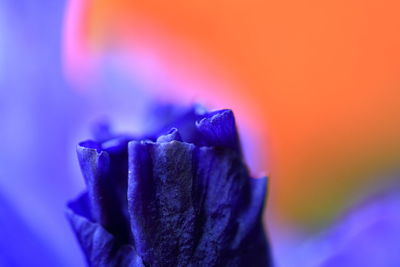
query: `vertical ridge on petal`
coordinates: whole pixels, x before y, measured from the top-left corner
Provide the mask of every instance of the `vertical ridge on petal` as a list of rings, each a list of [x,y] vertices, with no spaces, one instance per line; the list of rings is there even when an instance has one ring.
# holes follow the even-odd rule
[[[198,218],[202,220],[201,225],[202,233],[197,243],[193,261],[213,266],[241,266],[246,263],[252,266],[268,266],[269,253],[265,235],[262,224],[261,217],[265,193],[265,180],[254,181],[248,175],[247,170],[239,155],[229,150],[222,151],[214,148],[203,147],[198,150],[200,160],[197,167],[195,196],[197,201],[201,201]],[[254,185],[263,186],[263,188],[255,188]]]
[[[191,156],[194,146],[186,143],[172,141],[165,143],[133,142],[129,143],[129,166],[128,199],[132,230],[138,254],[142,257],[145,263],[151,266],[186,266],[189,262],[193,247],[192,233],[194,229],[195,214],[192,204],[192,169]]]
[[[75,213],[74,210],[69,209],[66,214],[72,228],[73,229],[82,248],[85,252],[86,259],[89,266],[121,266],[144,267],[142,260],[137,254],[133,246],[120,243],[118,239],[107,231],[99,224],[91,222],[85,218]]]
[[[123,192],[126,191],[126,181],[124,189],[123,178],[127,176],[124,172],[127,168],[122,160],[124,157],[123,153],[110,152],[86,147],[81,143],[77,149],[78,157],[82,172],[86,182],[91,210],[91,215],[94,221],[98,222],[123,242],[128,242],[130,237],[129,231],[129,227],[124,209],[124,200],[126,202]]]

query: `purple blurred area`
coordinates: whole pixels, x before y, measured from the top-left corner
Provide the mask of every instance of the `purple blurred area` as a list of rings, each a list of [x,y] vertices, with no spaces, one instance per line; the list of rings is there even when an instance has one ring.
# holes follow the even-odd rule
[[[393,182],[388,186],[381,188],[374,193],[367,199],[359,203],[333,223],[332,226],[298,247],[291,256],[286,259],[284,266],[306,266],[333,267],[338,266],[349,267],[356,266],[373,267],[377,266],[394,267],[399,266],[400,260],[400,194],[399,196],[400,187],[398,182]]]
[[[81,114],[87,110],[85,98],[75,96],[63,80],[61,71],[60,46],[60,29],[62,21],[64,1],[43,1],[39,3],[32,1],[2,1],[0,8],[0,115],[2,150],[0,157],[0,191],[2,203],[0,227],[7,227],[9,231],[2,232],[8,235],[0,240],[0,247],[10,249],[0,251],[9,257],[0,257],[0,261],[5,260],[5,265],[16,266],[26,266],[30,263],[36,266],[80,266],[83,262],[78,247],[65,220],[64,211],[65,201],[82,186],[71,178],[74,174],[72,159],[74,155],[74,140],[78,137],[74,130],[82,121]],[[19,256],[12,248],[18,248]]]
[[[0,265],[11,266],[39,266],[83,266],[83,257],[64,215],[66,201],[84,188],[77,162],[75,147],[80,140],[89,138],[89,125],[94,121],[106,115],[115,120],[117,125],[127,125],[132,128],[136,121],[130,114],[140,114],[149,98],[136,89],[140,87],[125,79],[121,73],[113,70],[112,55],[107,60],[106,68],[102,72],[102,80],[92,86],[97,90],[90,90],[83,94],[68,85],[63,77],[61,59],[61,31],[65,6],[65,1],[17,1],[5,0],[0,3],[0,137],[2,143],[2,151],[0,155],[0,226],[1,230],[0,249]]]

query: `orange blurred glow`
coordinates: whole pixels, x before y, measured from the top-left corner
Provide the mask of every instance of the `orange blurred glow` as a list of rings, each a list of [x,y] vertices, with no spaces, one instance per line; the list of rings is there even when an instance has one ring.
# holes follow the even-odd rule
[[[200,86],[187,89],[189,95],[209,99],[214,95],[239,111],[243,118],[245,113],[251,129],[256,132],[263,151],[268,152],[271,177],[271,199],[279,214],[288,219],[306,223],[312,223],[328,219],[345,205],[357,191],[374,182],[382,171],[400,166],[400,15],[400,1],[356,1],[352,0],[324,1],[298,1],[294,0],[272,1],[173,1],[138,1],[120,0],[108,1],[88,1],[86,42],[94,51],[109,49],[150,48],[169,71],[166,75],[190,80]]]

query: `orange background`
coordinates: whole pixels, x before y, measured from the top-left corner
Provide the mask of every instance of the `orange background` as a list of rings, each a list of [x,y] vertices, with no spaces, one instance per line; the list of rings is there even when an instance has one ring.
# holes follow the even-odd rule
[[[72,50],[80,48],[81,58],[87,50],[95,54],[112,50],[141,52],[143,47],[149,49],[155,59],[163,63],[168,75],[200,86],[174,91],[188,97],[204,99],[211,103],[218,102],[231,107],[257,137],[254,142],[261,144],[260,157],[271,176],[270,198],[276,211],[280,216],[293,222],[315,225],[328,220],[349,204],[352,199],[371,186],[384,174],[400,167],[400,1],[298,1],[294,0],[272,1],[173,1],[138,1],[118,0],[110,1],[82,1],[78,18],[66,16],[66,25],[78,25],[79,30],[66,35],[66,65],[71,69],[79,69],[69,55]],[[78,23],[68,24],[74,18]]]

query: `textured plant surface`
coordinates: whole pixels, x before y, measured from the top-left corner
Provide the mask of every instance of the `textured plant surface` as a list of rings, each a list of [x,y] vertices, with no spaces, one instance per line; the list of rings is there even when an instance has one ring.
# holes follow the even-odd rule
[[[90,266],[270,266],[270,256],[268,244],[261,220],[266,190],[266,178],[254,179],[250,177],[243,161],[233,113],[229,110],[221,110],[210,113],[198,108],[193,108],[168,123],[163,123],[160,129],[140,138],[129,136],[111,134],[106,126],[98,129],[95,140],[79,143],[77,150],[81,168],[88,189],[77,199],[68,204],[68,217]]]

